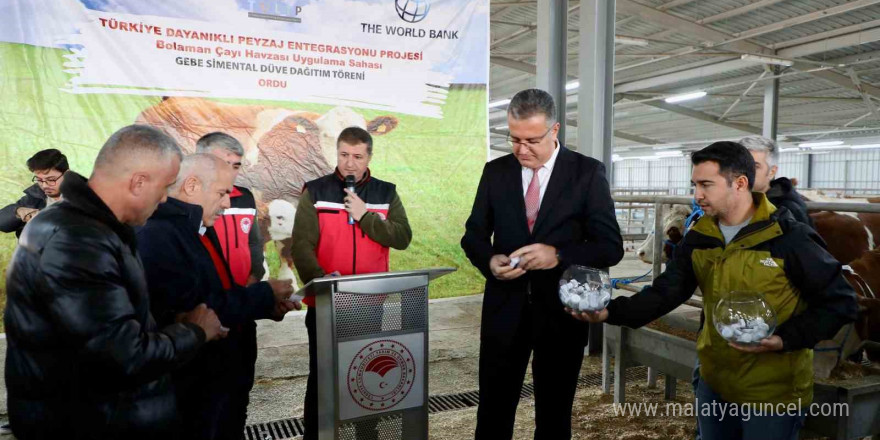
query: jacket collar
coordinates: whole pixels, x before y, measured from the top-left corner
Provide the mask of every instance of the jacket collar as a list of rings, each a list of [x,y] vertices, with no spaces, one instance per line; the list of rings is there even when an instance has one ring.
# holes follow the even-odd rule
[[[42,190],[36,183],[31,186],[27,188],[22,192],[28,196],[43,200],[47,200],[48,198],[46,194]],[[63,186],[63,180],[62,183]]]
[[[72,171],[68,171],[65,176],[60,189],[64,200],[68,205],[80,211],[87,216],[95,219],[108,226],[126,243],[134,248],[135,242],[135,234],[131,226],[121,223],[110,209],[103,201],[89,186],[86,178]]]
[[[183,222],[188,230],[194,233],[202,234],[202,216],[203,210],[201,206],[188,203],[172,197],[168,197],[166,202],[159,205],[156,211],[150,219],[170,219],[168,220]]]
[[[363,177],[360,181],[356,182],[356,187],[360,187],[366,184],[371,178],[371,172],[368,167]],[[334,171],[334,175],[336,176],[336,179],[344,184],[345,180],[345,176],[341,174],[337,167]]]
[[[727,246],[732,246],[737,241],[738,247],[745,248],[753,246],[782,234],[782,230],[777,221],[777,209],[767,198],[765,194],[758,192],[751,192],[755,211],[748,225],[742,229]],[[717,217],[706,215],[699,219],[692,230],[703,235],[719,239],[723,242],[723,236],[718,225]]]
[[[790,180],[784,177],[780,177],[770,182],[770,188],[767,192],[767,198],[773,198],[786,197],[793,192],[793,186]]]

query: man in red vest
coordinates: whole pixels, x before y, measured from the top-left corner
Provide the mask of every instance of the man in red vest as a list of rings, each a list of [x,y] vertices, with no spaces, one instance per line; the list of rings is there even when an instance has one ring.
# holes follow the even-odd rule
[[[214,225],[220,244],[224,258],[229,265],[236,284],[246,286],[261,280],[265,274],[262,241],[257,224],[255,198],[249,189],[235,184],[230,195],[230,207],[225,209]],[[203,136],[196,142],[197,152],[214,155],[229,164],[233,170],[233,181],[237,178],[241,167],[244,150],[241,144],[236,138],[221,132],[213,132]]]
[[[298,204],[294,227],[293,257],[295,266],[303,283],[331,274],[344,275],[384,272],[389,271],[389,248],[406,249],[411,241],[412,233],[404,208],[394,185],[372,177],[368,166],[372,156],[372,138],[365,129],[350,126],[342,131],[337,140],[337,168],[333,173],[306,184]],[[305,399],[305,440],[317,439],[317,382],[316,323],[313,297],[302,301],[309,306],[306,317],[309,342],[309,374]],[[374,422],[357,425],[357,439],[378,438]],[[346,188],[345,177],[351,175],[355,180],[355,192]],[[377,313],[382,313],[380,303]],[[348,223],[351,216],[353,224]]]

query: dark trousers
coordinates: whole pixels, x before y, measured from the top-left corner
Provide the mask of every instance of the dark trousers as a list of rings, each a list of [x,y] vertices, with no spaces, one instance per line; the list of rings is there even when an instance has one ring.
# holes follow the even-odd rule
[[[246,323],[239,328],[233,329],[223,343],[231,345],[222,355],[203,360],[201,367],[191,368],[185,376],[176,381],[176,392],[182,420],[182,438],[196,438],[206,440],[239,440],[243,438],[250,392],[254,382],[254,367],[257,355],[256,328],[254,323]]]
[[[531,318],[532,311],[527,309],[516,332],[513,344],[504,344],[485,338],[480,342],[479,376],[480,400],[477,415],[476,440],[508,440],[512,438],[516,411],[525,374],[530,356],[533,352],[532,370],[535,392],[535,440],[571,439],[571,412],[578,378],[584,354],[584,345],[573,343],[563,335],[535,340],[536,329]],[[566,318],[560,314],[560,319]]]
[[[252,323],[244,324],[242,335],[240,355],[230,360],[237,370],[235,377],[235,387],[230,390],[228,404],[220,421],[217,439],[226,440],[238,440],[243,439],[249,401],[249,395],[254,385],[255,371],[255,364],[257,357],[256,325]]]
[[[307,329],[309,348],[309,373],[304,404],[304,421],[305,429],[304,440],[318,440],[318,413],[317,376],[319,372],[317,365],[316,319],[314,307],[308,307],[306,315],[305,324]],[[355,426],[357,440],[369,440],[378,438],[377,425],[377,420],[367,420],[358,422]],[[377,332],[381,330],[381,320],[379,320],[379,328],[365,329],[369,332]],[[379,312],[383,306],[379,305],[375,312]]]

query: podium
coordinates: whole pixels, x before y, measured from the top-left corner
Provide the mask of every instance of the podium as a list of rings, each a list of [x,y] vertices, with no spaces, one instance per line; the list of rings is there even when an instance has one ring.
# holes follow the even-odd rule
[[[316,315],[318,418],[318,440],[428,440],[428,281],[452,272],[453,268],[431,269],[319,278],[307,283],[297,294],[315,297]]]

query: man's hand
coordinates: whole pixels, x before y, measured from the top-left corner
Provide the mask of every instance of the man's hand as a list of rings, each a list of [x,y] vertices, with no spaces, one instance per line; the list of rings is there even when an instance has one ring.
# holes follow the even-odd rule
[[[565,307],[565,311],[575,318],[581,321],[592,323],[601,323],[607,320],[609,314],[607,309],[603,309],[597,312],[578,312],[568,307]]]
[[[773,335],[771,336],[760,340],[760,345],[750,346],[741,345],[731,342],[727,343],[732,347],[740,351],[748,353],[759,353],[779,351],[783,350],[783,340],[777,335]]]
[[[271,287],[277,303],[278,302],[288,299],[294,292],[292,285],[292,280],[285,280],[271,279],[267,281]]]
[[[300,302],[296,302],[288,300],[280,301],[276,304],[272,319],[277,322],[283,321],[285,315],[290,311],[295,310],[301,310],[302,306]]]
[[[526,272],[520,266],[516,268],[510,267],[510,258],[505,255],[500,254],[492,256],[489,263],[490,270],[497,279],[504,281],[511,280],[522,276]]]
[[[185,313],[180,321],[186,323],[192,323],[197,325],[202,328],[206,335],[206,342],[226,337],[228,333],[229,329],[222,326],[219,319],[214,311],[208,308],[205,303],[201,303],[195,308],[189,312]]]
[[[260,281],[260,280],[253,275],[249,275],[249,276],[246,282],[246,286],[250,286]]]
[[[520,262],[517,267],[527,271],[532,270],[552,269],[558,265],[559,261],[556,256],[557,252],[555,247],[539,243],[523,246],[511,254],[511,258],[516,257],[520,257]]]
[[[38,209],[24,207],[16,208],[16,216],[21,220],[26,223],[30,221],[35,216],[39,213]]]
[[[358,197],[356,193],[346,188],[345,191],[348,195],[344,199],[345,210],[350,214],[355,221],[359,222],[367,212],[366,205],[364,201]]]

